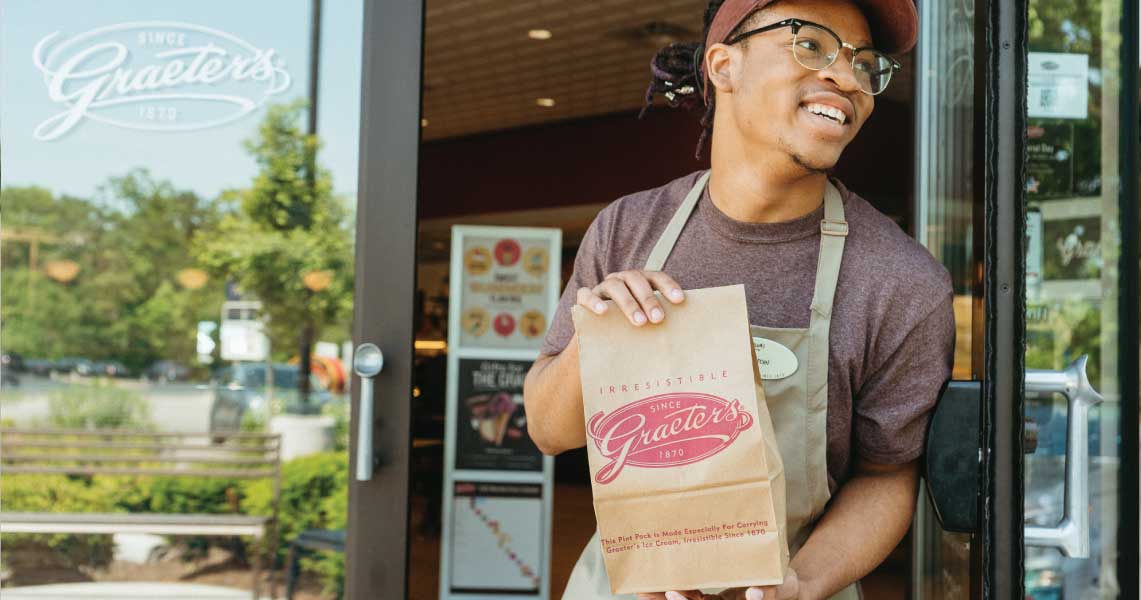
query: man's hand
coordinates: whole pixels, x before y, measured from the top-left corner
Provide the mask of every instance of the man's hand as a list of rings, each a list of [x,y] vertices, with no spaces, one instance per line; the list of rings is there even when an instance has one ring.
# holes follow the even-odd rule
[[[726,589],[717,595],[706,595],[697,590],[675,591],[653,594],[638,594],[638,600],[800,600],[801,594],[799,579],[794,569],[790,567],[787,572],[783,583],[776,586],[770,586]]]
[[[593,288],[581,287],[577,292],[577,303],[597,314],[602,314],[608,309],[604,299],[613,300],[634,326],[641,326],[648,322],[659,323],[664,319],[665,314],[654,293],[655,290],[659,291],[675,305],[684,301],[684,293],[676,281],[661,271],[630,270],[610,274],[600,283]]]

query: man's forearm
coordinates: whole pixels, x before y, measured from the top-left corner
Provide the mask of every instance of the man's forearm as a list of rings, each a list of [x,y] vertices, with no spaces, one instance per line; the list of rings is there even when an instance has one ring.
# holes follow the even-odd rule
[[[553,455],[585,445],[586,439],[578,351],[577,333],[559,355],[540,358],[528,373],[524,385],[524,399],[530,436],[544,454]]]
[[[896,466],[859,464],[855,474],[840,490],[791,564],[802,584],[802,598],[821,599],[828,598],[851,583],[863,577],[880,564],[898,544],[908,530],[915,508],[918,480],[918,462]]]

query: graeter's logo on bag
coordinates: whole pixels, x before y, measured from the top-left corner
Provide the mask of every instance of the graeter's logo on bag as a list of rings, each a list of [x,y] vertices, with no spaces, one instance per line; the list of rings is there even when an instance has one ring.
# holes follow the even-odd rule
[[[588,433],[602,455],[610,461],[595,473],[595,480],[602,485],[614,480],[626,465],[651,468],[671,467],[693,463],[709,457],[727,448],[741,432],[751,426],[753,418],[736,399],[730,401],[713,395],[697,393],[670,393],[648,397],[625,405],[607,414],[600,411],[592,416],[588,423]]]

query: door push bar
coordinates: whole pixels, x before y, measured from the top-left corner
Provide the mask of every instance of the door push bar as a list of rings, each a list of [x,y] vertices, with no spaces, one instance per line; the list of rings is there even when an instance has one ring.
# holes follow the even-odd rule
[[[938,518],[945,530],[964,533],[979,533],[978,511],[981,470],[981,381],[951,381],[945,388],[930,422],[924,468],[928,492]],[[1088,357],[1083,355],[1062,371],[1026,370],[1025,390],[1027,395],[1061,394],[1066,398],[1068,407],[1063,518],[1052,527],[1026,526],[1024,538],[1026,546],[1058,548],[1066,557],[1085,558],[1089,557],[1089,470],[1088,419],[1089,409],[1104,399],[1090,384],[1086,372]],[[1031,422],[1026,422],[1026,453],[1033,453],[1037,445],[1037,427]]]

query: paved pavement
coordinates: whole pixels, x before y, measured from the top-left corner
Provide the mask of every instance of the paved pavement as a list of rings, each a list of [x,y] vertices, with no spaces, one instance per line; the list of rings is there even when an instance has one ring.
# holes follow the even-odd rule
[[[5,600],[152,600],[160,598],[166,600],[251,600],[251,593],[246,590],[209,585],[182,583],[108,582],[85,582],[80,583],[57,584],[6,588],[0,589],[0,599]]]

